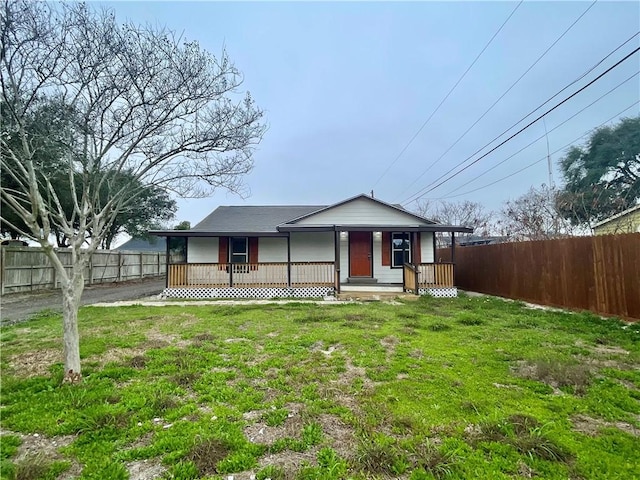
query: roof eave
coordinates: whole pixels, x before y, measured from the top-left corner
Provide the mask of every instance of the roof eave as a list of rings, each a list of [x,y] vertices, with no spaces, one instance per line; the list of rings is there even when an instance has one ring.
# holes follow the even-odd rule
[[[221,232],[209,231],[179,230],[156,230],[154,231],[149,231],[150,235],[165,237],[246,237],[287,237],[286,233],[277,231],[273,232],[240,231]]]
[[[280,232],[306,232],[329,231],[372,231],[395,232],[444,232],[467,233],[473,233],[473,228],[461,226],[449,225],[430,224],[428,225],[281,225],[277,227]]]
[[[597,223],[593,227],[594,229],[607,224],[615,221],[639,209],[640,209],[640,204],[632,207],[612,216]]]

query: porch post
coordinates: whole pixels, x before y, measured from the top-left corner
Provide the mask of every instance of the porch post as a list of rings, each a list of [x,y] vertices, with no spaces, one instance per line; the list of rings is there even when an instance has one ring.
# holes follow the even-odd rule
[[[451,234],[451,263],[454,263],[455,265],[455,232],[452,231]]]
[[[290,289],[291,285],[291,258],[290,237],[290,232],[288,232],[287,237],[287,285]]]
[[[437,262],[437,257],[436,244],[437,242],[436,231],[432,232],[432,243],[433,261],[434,263]]]
[[[455,279],[455,232],[451,231],[451,263],[453,264],[454,274],[453,283],[456,284]]]
[[[403,251],[403,259],[406,255],[406,250],[407,252],[406,246],[406,242],[403,241],[402,243]],[[403,238],[406,234],[406,236],[409,241],[411,240],[410,233],[408,232],[403,232]],[[404,266],[404,261],[403,264]]]
[[[415,294],[419,296],[419,284],[420,280],[419,276],[420,272],[419,265],[417,261],[417,257],[416,252],[417,252],[418,232],[411,232],[411,241],[410,245],[411,251],[411,257],[414,270],[415,274],[415,283],[416,281],[415,290]]]
[[[170,241],[171,237],[167,236],[166,239],[166,258],[165,262],[166,266],[165,269],[165,288],[169,288],[169,284],[170,264]]]
[[[416,260],[417,258],[416,251],[417,253],[417,245],[418,239],[417,232],[412,232],[411,235],[411,243],[410,243],[412,263],[416,269],[418,266],[418,264]]]
[[[340,293],[340,273],[341,269],[340,264],[340,233],[337,229],[334,232],[334,260],[335,270],[334,275],[337,275],[336,293]]]

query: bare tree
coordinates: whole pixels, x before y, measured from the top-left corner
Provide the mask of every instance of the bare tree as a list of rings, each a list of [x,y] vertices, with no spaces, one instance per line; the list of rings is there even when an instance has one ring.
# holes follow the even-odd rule
[[[0,137],[1,168],[11,176],[11,187],[2,185],[1,199],[21,220],[21,225],[10,225],[42,246],[60,279],[63,296],[63,334],[65,381],[73,382],[81,379],[77,315],[84,284],[84,267],[103,240],[116,216],[138,200],[141,185],[162,187],[182,196],[206,196],[219,187],[239,191],[243,174],[251,171],[253,149],[264,133],[263,115],[249,96],[236,93],[243,79],[224,51],[217,58],[200,48],[197,42],[188,42],[163,29],[117,23],[111,10],[95,11],[83,4],[67,3],[57,4],[10,0],[0,6],[0,72],[3,127]],[[54,104],[63,105],[73,118],[70,135],[63,137],[58,169],[68,178],[67,191],[59,191],[37,162],[39,151],[47,142],[46,134],[27,128],[43,106]],[[53,230],[63,232],[72,251],[72,269],[65,269],[50,242]],[[62,196],[70,195],[72,210],[63,208]],[[132,182],[121,182],[123,172]],[[104,198],[105,185],[110,194]]]
[[[563,217],[559,204],[560,192],[543,184],[540,188],[532,188],[525,194],[515,199],[505,202],[502,211],[502,218],[500,222],[500,227],[503,234],[512,240],[538,240],[565,237],[578,233],[579,228],[571,224],[569,220]]]
[[[441,201],[436,203],[426,200],[418,203],[417,210],[418,214],[436,222],[445,224],[471,227],[475,230],[473,234],[458,234],[458,238],[466,238],[472,235],[478,235],[485,236],[490,234],[492,230],[492,223],[493,213],[485,210],[484,206],[480,203],[466,200],[458,202],[453,202]],[[446,243],[442,233],[437,233],[437,243],[441,246]]]

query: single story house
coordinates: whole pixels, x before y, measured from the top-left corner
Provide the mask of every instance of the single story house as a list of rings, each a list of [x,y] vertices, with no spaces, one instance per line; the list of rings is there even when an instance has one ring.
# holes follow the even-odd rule
[[[453,263],[435,263],[435,232],[449,232],[453,238],[456,232],[472,233],[472,228],[438,224],[404,209],[362,194],[328,206],[220,206],[190,230],[158,230],[149,233],[167,238],[167,282],[164,294],[169,297],[192,298],[229,298],[318,297],[355,289],[401,291],[444,296],[456,296]]]
[[[606,219],[594,225],[593,229],[596,235],[600,235],[626,233],[640,233],[640,204],[639,204]]]

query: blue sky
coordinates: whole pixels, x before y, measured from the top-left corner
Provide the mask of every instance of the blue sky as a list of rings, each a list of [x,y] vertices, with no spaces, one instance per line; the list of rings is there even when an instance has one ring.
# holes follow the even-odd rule
[[[219,205],[292,204],[328,204],[374,189],[376,198],[395,203],[404,202],[445,172],[477,150],[587,70],[640,29],[640,3],[599,1],[544,57],[455,147],[424,173],[547,48],[585,11],[591,2],[524,2],[470,71],[397,162],[388,168],[518,3],[514,2],[258,2],[123,2],[101,3],[113,8],[119,20],[163,25],[217,54],[224,44],[230,56],[246,78],[243,87],[250,91],[259,106],[265,110],[269,128],[254,155],[255,169],[244,179],[252,194],[246,199],[221,191],[207,199],[181,200],[176,220],[198,221]],[[545,133],[540,122],[449,182],[425,195],[424,199],[436,199],[481,187],[547,155],[544,138],[480,178],[481,174]],[[548,135],[552,153],[639,100],[640,84],[637,76]],[[472,193],[447,199],[478,201],[489,209],[499,209],[502,203],[548,181],[546,159],[518,175]],[[639,70],[640,55],[636,55],[545,118],[549,131]],[[591,74],[589,80],[639,45],[638,35]],[[561,181],[556,164],[562,152],[552,155],[555,182]],[[583,85],[584,81],[565,91],[551,106]],[[632,117],[640,112],[637,104],[623,115]]]

